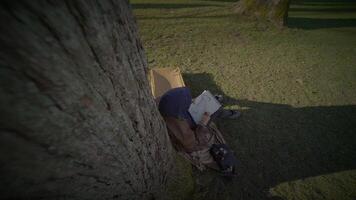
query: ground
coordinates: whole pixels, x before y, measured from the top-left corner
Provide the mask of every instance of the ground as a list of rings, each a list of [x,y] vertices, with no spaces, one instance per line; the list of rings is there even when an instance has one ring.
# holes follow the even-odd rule
[[[195,0],[131,0],[139,27],[141,37],[148,57],[149,67],[178,67],[182,70],[185,82],[192,90],[193,94],[197,95],[205,89],[225,95],[226,99],[225,107],[241,109],[242,113],[241,119],[234,121],[219,121],[218,125],[239,160],[239,177],[231,181],[225,180],[214,171],[200,172],[194,169],[195,183],[194,199],[323,199],[352,200],[356,198],[356,2],[343,0],[339,1],[323,0],[295,1],[291,4],[287,27],[279,28],[261,21],[235,15],[233,11],[234,0],[199,1]]]

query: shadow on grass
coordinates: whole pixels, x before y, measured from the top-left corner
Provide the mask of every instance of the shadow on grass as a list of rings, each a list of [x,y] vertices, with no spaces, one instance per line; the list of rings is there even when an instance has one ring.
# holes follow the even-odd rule
[[[322,4],[329,3],[333,4],[334,3],[338,4],[343,3],[356,3],[356,1],[354,0],[295,0],[291,2],[294,4],[299,3],[312,4],[316,4],[320,5]]]
[[[356,27],[356,19],[326,19],[306,18],[297,18],[289,17],[287,21],[287,25],[289,28],[293,28],[312,29],[330,28],[349,27]]]
[[[211,199],[218,194],[241,199],[266,199],[266,190],[280,183],[347,170],[356,169],[356,138],[355,131],[356,105],[303,107],[298,108],[287,105],[234,99],[225,96],[227,105],[238,105],[242,108],[242,117],[236,121],[217,121],[218,126],[222,131],[231,147],[235,150],[237,156],[241,163],[239,169],[240,177],[231,182],[225,181],[215,173],[197,173],[198,191],[207,199]],[[186,85],[190,87],[194,96],[200,94],[204,89],[208,89],[214,93],[224,93],[214,82],[213,76],[205,73],[199,74],[183,74]],[[221,194],[221,190],[226,191]]]
[[[291,28],[314,29],[329,28],[352,27],[356,27],[356,19],[351,16],[348,18],[341,18],[335,17],[335,14],[348,14],[356,12],[356,0],[339,0],[341,1],[333,0],[306,0],[302,1],[294,1],[290,4],[299,5],[303,5],[303,7],[293,8],[293,7],[289,9],[289,12],[295,13],[300,12],[307,14],[325,13],[322,15],[329,14],[333,15],[328,18],[315,18],[297,17],[299,18],[293,17],[288,17],[287,22],[287,26]]]
[[[356,12],[356,8],[345,8],[341,7],[331,8],[317,8],[309,7],[306,7],[302,8],[290,8],[289,11],[296,12],[326,12],[335,13],[352,12]]]
[[[212,1],[215,2],[213,1],[218,2],[236,2],[239,0],[202,0],[205,1]]]
[[[155,3],[133,3],[131,4],[134,10],[135,9],[176,9],[189,8],[206,7],[218,7],[221,5],[205,4],[183,4],[167,3],[163,3],[159,4]]]
[[[155,16],[147,17],[142,17],[138,16],[137,19],[140,20],[153,20],[157,19],[162,20],[166,20],[183,19],[214,19],[225,18],[236,17],[236,15],[234,14],[218,15],[200,16],[196,16],[196,14],[191,14],[193,15],[177,16],[173,16],[159,17]]]

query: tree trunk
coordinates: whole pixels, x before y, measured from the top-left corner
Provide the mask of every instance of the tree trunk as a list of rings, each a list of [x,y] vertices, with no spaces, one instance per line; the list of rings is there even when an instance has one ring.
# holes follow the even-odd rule
[[[2,1],[0,11],[0,110],[1,114],[0,123],[0,194],[2,198],[89,199],[153,199],[159,197],[167,181],[168,172],[173,168],[172,149],[164,123],[160,116],[150,92],[146,74],[147,64],[143,49],[139,40],[136,26],[127,0],[112,1],[108,0],[40,1]]]
[[[265,19],[272,22],[273,23],[278,26],[282,26],[286,24],[286,22],[288,15],[288,11],[290,0],[240,0],[236,5],[236,9],[237,13],[256,17],[260,19]]]

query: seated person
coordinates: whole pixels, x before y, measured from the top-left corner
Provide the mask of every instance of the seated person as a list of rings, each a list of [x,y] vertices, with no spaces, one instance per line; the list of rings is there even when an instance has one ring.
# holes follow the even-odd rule
[[[198,162],[213,168],[218,168],[211,155],[210,154],[210,147],[214,144],[224,144],[225,140],[217,129],[208,126],[210,119],[210,113],[205,113],[201,121],[197,123],[195,123],[188,110],[192,102],[190,91],[187,87],[182,87],[180,88],[175,88],[165,93],[159,100],[159,110],[165,121],[173,144],[178,151],[182,151],[188,154]],[[213,115],[217,117],[236,118],[241,114],[238,111],[226,110],[221,109]]]

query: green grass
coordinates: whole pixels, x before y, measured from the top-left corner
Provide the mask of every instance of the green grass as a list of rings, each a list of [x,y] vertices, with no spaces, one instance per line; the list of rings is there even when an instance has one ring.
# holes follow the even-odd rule
[[[233,181],[226,181],[213,172],[196,173],[196,199],[265,199],[269,198],[298,199],[356,199],[354,189],[356,178],[356,7],[356,1],[326,1],[318,0],[293,2],[289,14],[288,27],[278,28],[271,25],[235,15],[233,11],[233,1],[229,0],[212,1],[184,0],[133,0],[132,3],[148,59],[149,67],[179,67],[182,71],[186,82],[195,96],[205,89],[226,95],[226,108],[237,108],[242,110],[243,116],[237,121],[219,121],[219,126],[241,163],[239,168],[240,178]]]
[[[299,180],[280,184],[270,190],[271,194],[282,197],[286,199],[354,199],[356,192],[355,187],[356,189],[355,172],[353,171],[345,171],[336,173],[309,178],[303,180]]]

